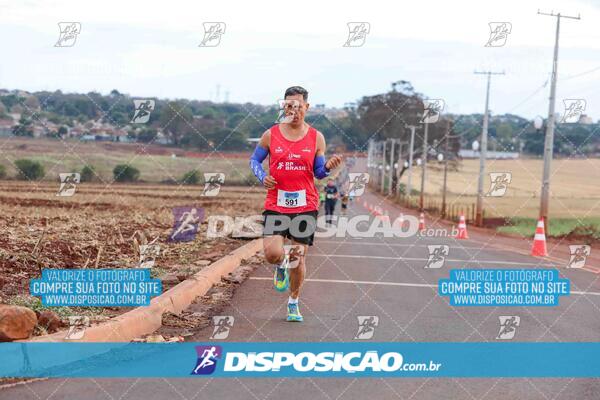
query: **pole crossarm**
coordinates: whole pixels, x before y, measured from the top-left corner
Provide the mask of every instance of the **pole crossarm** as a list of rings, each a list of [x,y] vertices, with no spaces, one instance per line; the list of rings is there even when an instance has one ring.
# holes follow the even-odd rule
[[[578,20],[582,19],[579,13],[576,17],[574,16],[564,15],[559,12],[560,13],[554,13],[553,9],[550,13],[544,12],[543,12],[538,9],[537,14],[540,15],[556,17],[561,18],[565,18]]]

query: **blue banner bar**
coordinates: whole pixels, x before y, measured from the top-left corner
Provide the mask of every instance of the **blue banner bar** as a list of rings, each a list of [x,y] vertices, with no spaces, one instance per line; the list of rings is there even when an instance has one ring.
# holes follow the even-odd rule
[[[0,377],[237,377],[242,378],[271,377],[408,377],[600,377],[600,343],[410,343],[322,342],[316,343],[294,342],[261,343],[251,342],[215,342],[205,343],[0,343]]]

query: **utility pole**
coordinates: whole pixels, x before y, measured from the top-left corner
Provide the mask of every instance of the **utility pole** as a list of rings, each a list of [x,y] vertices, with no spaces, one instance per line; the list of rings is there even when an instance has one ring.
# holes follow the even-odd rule
[[[483,199],[484,195],[483,190],[486,157],[487,153],[488,124],[489,112],[489,98],[491,75],[504,75],[504,72],[481,71],[483,72],[476,71],[473,73],[478,74],[487,75],[487,85],[485,105],[485,112],[483,118],[483,126],[480,147],[480,165],[479,170],[478,191],[476,211],[476,225],[481,226],[483,225]]]
[[[375,177],[373,172],[374,168],[373,164],[374,162],[374,144],[375,144],[373,139],[369,139],[368,146],[368,152],[367,167],[368,165],[367,171],[369,174],[370,178],[369,180],[372,185],[371,179]]]
[[[383,148],[382,155],[381,176],[381,192],[383,195],[385,188],[385,178],[386,158],[386,141],[385,139],[382,143]]]
[[[410,202],[412,186],[412,166],[413,160],[414,144],[415,130],[415,126],[412,125],[407,127],[409,127],[411,131],[411,135],[409,147],[408,173],[407,184],[407,198],[409,202],[410,207]]]
[[[551,85],[549,103],[549,114],[546,126],[546,132],[544,146],[544,157],[543,174],[541,192],[540,216],[544,221],[546,232],[548,232],[548,219],[549,197],[550,173],[550,167],[553,156],[554,128],[555,124],[555,104],[558,60],[560,21],[561,18],[566,18],[580,20],[580,14],[576,17],[552,13],[543,13],[538,10],[538,15],[555,16],[557,20],[552,72],[551,81]]]
[[[424,122],[424,132],[422,152],[422,161],[421,165],[422,169],[421,179],[420,198],[419,205],[420,211],[423,211],[424,205],[424,193],[426,174],[427,157],[428,151],[428,146],[427,142],[428,138],[428,129],[429,123]]]
[[[390,153],[390,171],[389,180],[388,195],[392,195],[393,193],[393,186],[392,188],[394,169],[394,155],[395,145],[396,139],[390,139],[391,144]]]
[[[398,158],[398,167],[396,170],[396,191],[395,195],[399,197],[400,191],[400,172],[402,168],[401,161],[402,163],[402,151],[404,144],[408,143],[400,140],[399,139]]]
[[[441,218],[445,220],[446,214],[446,207],[447,177],[448,161],[449,155],[450,125],[450,121],[446,119],[446,128],[444,150],[443,154],[444,158],[444,166],[443,189],[443,193],[441,209]]]
[[[370,176],[371,172],[371,155],[372,139],[369,139],[368,143],[367,154],[367,172]]]

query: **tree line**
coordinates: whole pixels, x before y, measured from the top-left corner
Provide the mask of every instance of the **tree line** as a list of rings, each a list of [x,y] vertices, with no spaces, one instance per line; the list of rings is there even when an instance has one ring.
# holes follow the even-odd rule
[[[154,142],[160,131],[174,146],[203,151],[245,151],[252,147],[247,138],[257,138],[274,123],[279,111],[276,105],[268,106],[250,103],[218,103],[197,100],[153,98],[155,105],[147,124],[130,124],[134,112],[133,99],[139,99],[114,90],[106,96],[93,91],[86,94],[41,91],[25,96],[18,93],[3,94],[0,98],[0,119],[7,118],[9,113],[21,113],[21,119],[13,130],[14,135],[31,135],[31,126],[41,118],[60,126],[51,136],[64,136],[68,127],[96,120],[127,130],[129,138],[141,142]],[[393,82],[388,92],[363,97],[336,110],[313,107],[306,120],[324,134],[331,147],[348,151],[366,151],[369,139],[380,140],[394,137],[408,142],[410,134],[408,125],[418,126],[415,145],[417,157],[422,141],[421,124],[425,95],[415,91],[409,81]],[[531,121],[516,115],[491,115],[489,127],[489,150],[522,152],[532,155],[542,155],[545,134],[535,129]],[[429,125],[428,142],[442,144],[448,127],[451,135],[450,148],[454,154],[461,148],[471,148],[471,143],[480,137],[483,114],[458,115],[443,113],[439,122]],[[554,153],[561,155],[590,155],[600,153],[600,135],[594,134],[600,126],[596,124],[557,124]]]

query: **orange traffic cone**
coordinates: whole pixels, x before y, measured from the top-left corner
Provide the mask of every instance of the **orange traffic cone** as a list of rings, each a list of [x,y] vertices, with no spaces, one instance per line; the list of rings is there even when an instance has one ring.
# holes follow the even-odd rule
[[[546,256],[548,255],[547,251],[545,234],[544,221],[541,217],[538,221],[534,237],[534,240],[531,255],[534,256]]]
[[[418,230],[420,231],[426,229],[425,226],[425,218],[424,213],[421,213],[420,216],[419,221],[419,225]]]
[[[456,235],[456,239],[469,239],[468,235],[467,230],[464,214],[461,213],[458,226],[458,234]]]

